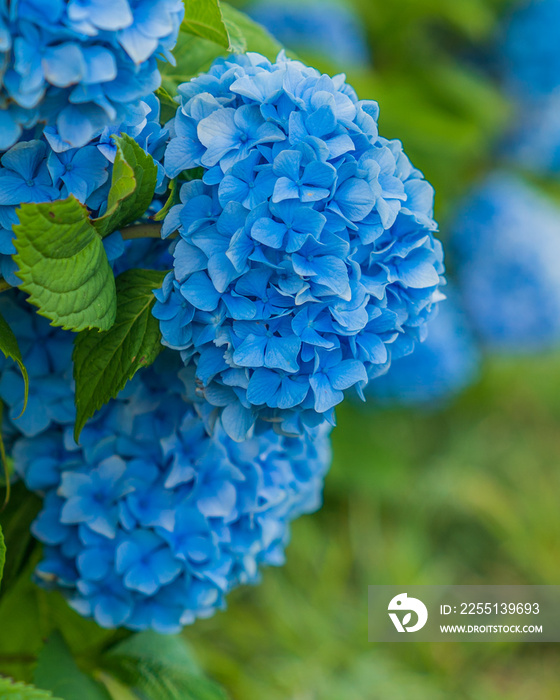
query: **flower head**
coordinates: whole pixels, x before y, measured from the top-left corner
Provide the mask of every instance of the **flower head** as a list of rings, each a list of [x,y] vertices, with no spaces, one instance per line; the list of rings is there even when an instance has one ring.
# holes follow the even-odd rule
[[[33,534],[45,544],[44,557],[36,571],[36,578],[43,586],[59,588],[77,611],[105,627],[124,626],[134,629],[152,628],[160,632],[177,633],[181,627],[224,606],[224,596],[237,585],[257,581],[261,565],[277,565],[283,562],[283,550],[289,535],[289,523],[301,514],[315,510],[320,504],[322,482],[330,461],[328,433],[323,427],[301,438],[283,438],[267,427],[242,445],[232,441],[220,427],[210,437],[204,420],[177,394],[167,388],[177,369],[172,351],[165,351],[167,357],[139,376],[84,429],[79,447],[74,443],[70,430],[52,430],[39,439],[20,438],[13,449],[15,468],[29,486],[45,495],[44,507],[32,527]],[[36,461],[39,451],[49,447],[49,456],[40,453],[40,466]]]
[[[170,210],[163,227],[163,236],[179,231],[173,270],[158,293],[154,314],[160,319],[164,344],[181,351],[185,363],[193,368],[198,395],[214,406],[229,437],[243,441],[260,417],[272,421],[279,431],[292,436],[325,420],[334,423],[333,408],[352,386],[360,392],[370,378],[386,370],[391,359],[410,352],[425,333],[425,322],[432,312],[443,280],[442,248],[434,236],[433,189],[410,163],[398,141],[388,141],[377,134],[377,103],[360,101],[341,75],[331,78],[281,55],[274,65],[257,53],[217,60],[209,72],[179,87],[182,103],[170,128],[174,134],[166,150],[164,165],[170,178],[196,166],[205,168],[204,178],[183,184],[180,203]]]
[[[560,340],[560,275],[558,264],[560,257],[560,213],[553,203],[519,179],[505,173],[498,172],[492,174],[469,195],[459,211],[452,229],[459,284],[466,310],[474,327],[485,343],[495,348],[513,351],[533,350],[556,345]]]

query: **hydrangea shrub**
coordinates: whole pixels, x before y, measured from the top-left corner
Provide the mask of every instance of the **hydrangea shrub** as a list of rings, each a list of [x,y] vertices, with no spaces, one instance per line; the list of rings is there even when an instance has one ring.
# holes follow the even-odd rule
[[[214,1],[184,4],[177,0],[58,0],[52,3],[0,1],[0,153],[0,331],[3,444],[15,477],[44,500],[30,530],[43,547],[33,579],[41,586],[62,592],[72,608],[102,626],[173,633],[224,606],[226,595],[238,585],[257,582],[262,566],[282,564],[292,520],[317,509],[330,459],[329,433],[335,422],[334,408],[349,390],[363,397],[363,388],[423,340],[443,284],[443,255],[433,215],[433,189],[406,157],[400,142],[379,136],[377,102],[360,100],[342,75],[331,77],[280,54],[274,62],[255,52],[242,53],[252,31],[265,46],[269,36],[246,18],[237,27],[234,14]],[[181,25],[179,56],[193,62],[198,47],[222,57],[171,91],[157,89]]]

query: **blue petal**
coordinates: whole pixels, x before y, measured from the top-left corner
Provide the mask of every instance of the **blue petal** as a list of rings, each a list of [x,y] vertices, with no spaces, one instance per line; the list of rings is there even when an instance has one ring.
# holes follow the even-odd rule
[[[220,295],[205,272],[196,272],[181,285],[181,294],[194,306],[203,311],[214,311],[217,307],[220,299]]]

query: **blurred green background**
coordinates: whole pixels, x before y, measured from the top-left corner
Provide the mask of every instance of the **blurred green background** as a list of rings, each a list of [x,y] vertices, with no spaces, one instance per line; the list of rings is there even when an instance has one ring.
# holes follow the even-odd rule
[[[376,644],[367,643],[367,585],[372,584],[560,584],[560,522],[558,514],[560,435],[560,355],[521,358],[487,357],[480,381],[452,404],[438,410],[383,410],[343,404],[334,435],[334,464],[326,483],[323,510],[295,523],[284,569],[265,571],[261,587],[239,590],[230,597],[228,610],[185,631],[207,672],[225,685],[236,700],[437,700],[441,699],[498,700],[554,700],[560,697],[560,652],[557,645],[508,643]],[[447,223],[459,198],[480,175],[497,164],[496,147],[514,113],[496,78],[496,51],[508,12],[516,3],[506,0],[357,0],[352,4],[367,34],[373,63],[344,70],[361,97],[378,100],[381,108],[380,134],[401,139],[409,156],[436,188],[436,216],[445,242]],[[333,60],[321,54],[306,55],[301,47],[290,47],[303,59],[332,74],[341,69]],[[236,5],[247,11],[249,4],[237,1]]]
[[[510,643],[372,644],[367,641],[367,587],[372,584],[560,584],[560,469],[560,353],[527,357],[485,357],[481,379],[454,402],[436,410],[364,408],[347,400],[338,410],[338,428],[333,432],[334,464],[327,479],[322,511],[295,522],[284,568],[265,570],[261,586],[239,589],[230,596],[227,610],[184,631],[205,672],[224,685],[234,700],[554,700],[560,699],[560,650],[558,645]],[[329,54],[290,46],[301,58],[332,75],[343,70],[361,97],[380,102],[380,133],[401,140],[412,161],[436,188],[436,213],[444,243],[457,202],[479,177],[499,163],[499,143],[516,113],[498,82],[499,42],[509,12],[519,3],[509,0],[345,0],[357,14],[370,46],[371,60],[352,67],[339,65]],[[85,670],[97,647],[116,637],[70,612],[60,595],[46,593],[29,584],[3,599],[0,651],[3,673],[28,679],[43,639],[59,619],[65,619],[65,637]],[[12,500],[15,528],[31,520],[39,502],[27,501],[32,512],[18,511],[17,491]],[[540,183],[553,193],[560,193],[559,182]],[[250,11],[248,2],[235,1],[237,8]],[[27,650],[25,654],[6,653],[14,648]]]

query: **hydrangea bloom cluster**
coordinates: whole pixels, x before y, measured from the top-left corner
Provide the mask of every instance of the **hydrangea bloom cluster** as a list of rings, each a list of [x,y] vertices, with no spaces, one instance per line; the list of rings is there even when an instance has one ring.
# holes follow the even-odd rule
[[[158,294],[154,313],[159,320],[165,345],[181,351],[184,361],[194,367],[198,394],[216,409],[226,433],[237,441],[246,438],[258,417],[272,421],[283,434],[295,435],[326,420],[334,423],[333,407],[343,399],[343,391],[354,387],[360,392],[369,379],[385,371],[392,359],[408,353],[425,334],[425,323],[435,307],[443,271],[441,244],[434,237],[433,190],[404,154],[400,142],[380,138],[377,127],[378,107],[374,101],[359,101],[342,76],[331,78],[281,55],[274,65],[257,53],[217,60],[209,72],[178,88],[182,99],[173,126],[175,135],[167,147],[164,163],[169,178],[196,167],[205,168],[204,179],[188,182],[181,189],[181,203],[171,209],[164,223],[163,236],[179,231],[180,237],[174,252],[174,267]]]
[[[545,197],[532,189],[521,180],[505,173],[497,172],[492,174],[471,193],[458,213],[453,228],[453,246],[456,252],[459,283],[467,312],[476,331],[487,344],[496,348],[516,351],[531,350],[552,346],[560,342],[560,225],[560,210]]]
[[[272,0],[259,0],[249,5],[248,12],[253,18],[271,31],[283,45],[298,52],[302,51],[308,54],[323,55],[327,52],[330,59],[340,65],[362,65],[369,61],[369,51],[364,31],[355,15],[347,5],[334,0],[305,0],[301,2]]]
[[[111,182],[112,165],[116,154],[116,147],[111,138],[113,134],[125,133],[132,137],[153,157],[159,168],[158,192],[165,192],[167,183],[161,162],[169,132],[160,126],[160,106],[158,98],[154,94],[137,104],[126,122],[111,125],[85,147],[61,150],[60,138],[49,128],[38,138],[19,142],[0,157],[0,269],[4,278],[15,287],[21,283],[15,274],[16,266],[11,257],[16,251],[12,241],[13,235],[12,226],[17,223],[16,208],[23,203],[55,201],[73,195],[90,209],[93,216],[101,215],[104,211]],[[114,245],[119,235],[105,239],[106,246]],[[112,253],[112,258],[122,253],[122,241]]]
[[[560,43],[558,39],[558,27],[560,23],[560,0],[540,0],[528,4],[513,15],[507,33],[503,53],[505,61],[506,78],[513,89],[526,97],[533,99],[548,95],[560,88]]]
[[[421,405],[425,404],[437,405],[453,397],[471,384],[478,375],[480,356],[475,340],[464,313],[458,304],[455,293],[451,297],[446,289],[447,299],[440,304],[437,315],[429,321],[427,339],[417,346],[412,354],[396,360],[387,373],[371,384],[367,394],[385,404]]]
[[[0,0],[0,150],[7,149],[19,140],[23,131],[40,122],[50,125],[66,148],[85,146],[108,125],[126,119],[137,103],[159,87],[160,79],[155,57],[172,58],[170,51],[174,46],[184,11],[182,0],[61,0],[19,0],[15,2]]]
[[[137,377],[117,400],[85,429],[79,450],[71,438],[71,432],[50,431],[33,440],[23,438],[14,444],[14,463],[29,487],[44,494],[44,507],[32,527],[33,534],[44,543],[44,556],[35,573],[39,583],[62,590],[73,608],[105,627],[124,626],[134,630],[150,628],[162,633],[177,633],[183,626],[224,606],[224,596],[236,585],[257,582],[260,565],[281,565],[290,520],[319,507],[323,478],[330,462],[327,431],[320,429],[302,439],[284,438],[268,429],[242,444],[235,443],[219,428],[210,438],[200,417],[178,396],[163,388],[170,377],[162,378],[155,369]]]
[[[210,438],[206,423],[181,393],[175,381],[181,365],[178,356],[170,351],[151,369],[139,375],[84,428],[79,447],[72,438],[74,411],[71,369],[72,334],[48,325],[24,300],[20,291],[0,295],[0,311],[16,332],[31,379],[28,408],[22,416],[23,383],[15,366],[4,360],[0,369],[0,395],[9,407],[7,429],[16,472],[23,477],[28,488],[44,496],[44,506],[31,530],[44,545],[44,556],[35,573],[39,584],[61,590],[75,609],[106,627],[125,626],[135,630],[151,628],[163,633],[175,633],[183,626],[224,606],[224,596],[238,584],[257,582],[260,565],[281,565],[291,519],[314,510],[320,505],[323,478],[330,462],[328,432],[322,427],[300,439],[281,437],[265,426],[250,441],[237,445],[218,428]]]

